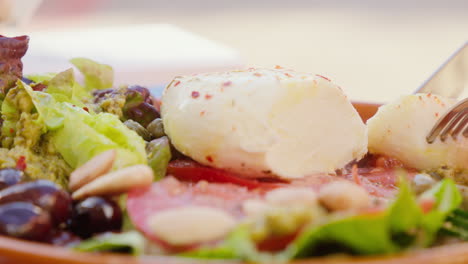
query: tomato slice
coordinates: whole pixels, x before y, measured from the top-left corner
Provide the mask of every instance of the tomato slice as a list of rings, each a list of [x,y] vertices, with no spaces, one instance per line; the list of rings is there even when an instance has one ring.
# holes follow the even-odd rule
[[[249,189],[271,189],[283,186],[285,182],[268,182],[252,179],[243,178],[240,176],[226,171],[205,166],[191,160],[176,160],[169,163],[167,170],[167,174],[173,176],[182,181],[198,182],[203,180],[212,183],[230,183],[245,187]]]

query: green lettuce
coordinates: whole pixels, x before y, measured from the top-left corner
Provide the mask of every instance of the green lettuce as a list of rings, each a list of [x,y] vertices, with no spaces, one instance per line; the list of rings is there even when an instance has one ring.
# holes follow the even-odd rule
[[[220,245],[213,247],[204,247],[181,254],[182,256],[199,258],[216,259],[229,258],[257,262],[285,262],[291,259],[298,259],[325,254],[324,247],[335,251],[325,253],[342,252],[360,255],[389,254],[403,251],[412,248],[423,248],[431,245],[436,237],[437,233],[442,227],[449,214],[459,207],[462,199],[453,180],[445,179],[422,195],[419,199],[415,197],[406,181],[400,181],[399,192],[394,202],[386,209],[379,212],[360,214],[346,217],[340,216],[333,216],[318,222],[312,223],[302,231],[294,241],[284,250],[275,254],[271,253],[258,252],[250,236],[248,227],[242,225],[235,229]],[[435,202],[433,208],[428,212],[423,212],[419,204],[420,200],[429,199]]]
[[[86,102],[92,97],[91,93],[88,91],[75,80],[74,72],[72,68],[67,70],[59,73],[52,78],[48,83],[47,89],[47,93],[53,96],[56,101],[63,102],[68,102],[78,106],[84,107]]]
[[[147,164],[144,140],[133,131],[127,128],[116,116],[106,113],[91,113],[73,103],[73,93],[69,93],[57,87],[53,89],[54,93],[50,94],[45,92],[33,91],[31,87],[22,82],[18,82],[17,86],[26,92],[34,105],[34,109],[39,113],[39,117],[37,121],[44,123],[47,130],[50,134],[50,139],[57,150],[71,167],[75,168],[81,165],[96,155],[110,149],[115,149],[117,153],[114,169],[117,169],[137,164]],[[2,114],[14,114],[18,110],[7,103],[2,105]],[[9,122],[3,125],[2,129],[8,129]]]
[[[133,131],[127,128],[116,116],[107,113],[91,114],[81,108],[75,107],[63,102],[61,107],[57,108],[53,106],[45,106],[45,108],[60,109],[63,116],[62,126],[54,131],[52,135],[52,141],[58,150],[70,166],[74,168],[78,167],[96,155],[107,150],[114,149],[118,152],[114,164],[114,169],[117,169],[137,164],[147,164],[144,140]]]
[[[114,72],[111,66],[103,64],[98,63],[92,60],[84,58],[74,58],[69,61],[83,74],[85,83],[85,87],[89,90],[98,89],[104,89],[113,87]]]
[[[84,241],[73,247],[76,250],[84,252],[122,252],[129,253],[133,255],[138,255],[142,254],[145,246],[145,238],[136,231],[131,231],[117,234],[112,233],[108,233],[103,235],[94,237]]]

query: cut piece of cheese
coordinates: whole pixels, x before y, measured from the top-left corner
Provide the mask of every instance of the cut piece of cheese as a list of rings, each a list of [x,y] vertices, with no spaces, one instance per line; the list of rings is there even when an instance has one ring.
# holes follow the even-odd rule
[[[249,69],[244,71],[236,71],[180,77],[175,78],[165,90],[162,99],[162,115],[165,131],[176,148],[184,154],[203,164],[235,172],[245,177],[264,177],[299,178],[317,173],[333,173],[351,161],[362,157],[367,151],[367,130],[359,115],[341,89],[326,78],[318,75],[300,73],[283,69]]]
[[[375,116],[368,120],[367,124],[369,132],[369,152],[387,155],[397,158],[407,166],[423,170],[431,170],[443,167],[466,170],[468,167],[468,139],[459,136],[457,140],[453,140],[451,136],[444,142],[437,138],[432,144],[426,143],[426,137],[438,119],[455,103],[453,100],[430,94],[415,94],[401,97],[396,101],[380,107]]]

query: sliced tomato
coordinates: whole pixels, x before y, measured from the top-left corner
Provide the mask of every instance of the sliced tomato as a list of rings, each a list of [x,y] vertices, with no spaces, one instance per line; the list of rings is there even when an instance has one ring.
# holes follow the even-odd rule
[[[195,161],[187,160],[176,160],[169,163],[167,171],[168,175],[172,175],[180,180],[185,181],[197,182],[202,180],[214,183],[230,183],[245,187],[249,189],[270,189],[282,186],[285,182],[268,182],[252,179],[245,178],[220,169],[217,169],[201,165]]]
[[[154,183],[150,187],[134,189],[128,193],[127,204],[127,209],[131,220],[137,228],[141,231],[150,239],[169,250],[174,251],[179,250],[166,244],[153,234],[149,225],[148,220],[150,217],[167,209],[191,205],[207,206],[221,209],[240,220],[244,215],[242,209],[242,203],[247,199],[260,198],[262,195],[259,190],[250,190],[245,187],[232,184],[225,184],[201,182],[197,183],[186,182],[180,181],[172,177],[167,177]]]

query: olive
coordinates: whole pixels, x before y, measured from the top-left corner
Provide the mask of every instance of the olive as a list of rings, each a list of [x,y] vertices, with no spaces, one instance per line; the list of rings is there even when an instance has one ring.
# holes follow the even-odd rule
[[[155,138],[159,138],[165,136],[165,134],[162,120],[161,118],[157,118],[152,121],[151,121],[147,127],[147,131]]]
[[[71,211],[71,199],[70,195],[53,182],[45,180],[37,180],[35,181],[27,182],[14,185],[0,191],[0,204],[3,204],[11,202],[29,202],[41,208],[50,214],[53,221],[56,225],[63,223],[69,219]]]
[[[102,99],[107,95],[111,95],[116,93],[118,92],[114,89],[110,88],[108,89],[101,89],[93,91],[93,95],[95,98],[95,103],[96,103]]]
[[[126,94],[130,94],[134,92],[137,92],[141,94],[143,98],[144,102],[151,104],[152,104],[152,101],[150,96],[150,92],[147,88],[137,85],[132,85],[127,88],[127,90]]]
[[[100,197],[94,196],[93,197],[89,197],[79,202],[74,206],[70,223],[70,228],[72,232],[84,238],[87,238],[94,234],[110,231],[120,231],[122,224],[122,213],[118,204],[111,200]]]
[[[14,202],[0,205],[0,234],[29,240],[42,241],[52,229],[52,225],[50,215],[44,210],[30,203],[24,202]]]
[[[160,115],[157,109],[151,104],[144,102],[140,102],[142,103],[134,103],[126,104],[123,109],[123,113],[125,118],[127,119],[131,119],[139,123],[144,127],[145,127],[151,122],[155,119],[160,117]]]
[[[72,246],[77,244],[82,240],[77,236],[70,231],[60,230],[56,230],[52,232],[51,232],[48,237],[44,240],[44,242],[58,246]]]
[[[12,168],[6,168],[0,170],[0,190],[4,189],[8,187],[16,184],[23,180],[24,176],[24,172],[23,171]]]
[[[124,122],[124,123],[128,128],[134,131],[145,140],[148,141],[151,139],[151,135],[148,131],[147,129],[146,129],[137,122],[134,121],[130,119],[129,119]]]

